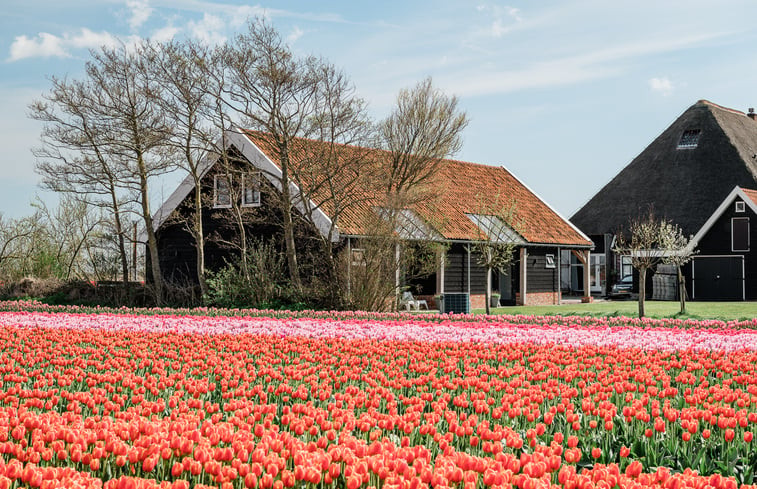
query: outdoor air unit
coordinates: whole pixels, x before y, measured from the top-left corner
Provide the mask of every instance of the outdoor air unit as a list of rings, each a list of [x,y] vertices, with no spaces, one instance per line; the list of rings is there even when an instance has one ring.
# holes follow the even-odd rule
[[[470,295],[467,293],[444,293],[443,298],[443,313],[455,313],[470,314]]]

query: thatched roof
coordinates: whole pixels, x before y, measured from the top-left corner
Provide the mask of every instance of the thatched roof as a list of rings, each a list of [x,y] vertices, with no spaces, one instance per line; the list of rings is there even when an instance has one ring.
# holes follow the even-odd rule
[[[688,109],[627,166],[573,215],[571,221],[585,233],[591,235],[611,233],[628,226],[629,219],[637,216],[651,204],[657,216],[670,219],[681,227],[685,234],[695,234],[735,186],[754,188],[757,181],[757,122],[742,112],[720,106],[705,100],[700,100]],[[700,130],[695,148],[677,149],[685,132]]]

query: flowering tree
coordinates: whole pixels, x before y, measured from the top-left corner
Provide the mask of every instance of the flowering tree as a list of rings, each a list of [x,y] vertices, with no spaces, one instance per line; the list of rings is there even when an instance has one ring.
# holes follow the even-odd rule
[[[617,233],[616,245],[614,251],[619,254],[630,256],[632,265],[639,273],[639,282],[638,313],[640,318],[645,316],[646,275],[648,270],[654,267],[663,260],[666,240],[666,221],[657,219],[651,206],[646,214],[630,220],[628,232],[621,231]]]
[[[686,288],[682,268],[687,263],[691,260],[694,254],[696,253],[691,245],[691,237],[686,237],[678,226],[669,221],[662,221],[660,228],[661,247],[666,251],[662,262],[677,266],[677,270],[679,290],[680,310],[681,315],[686,313]]]

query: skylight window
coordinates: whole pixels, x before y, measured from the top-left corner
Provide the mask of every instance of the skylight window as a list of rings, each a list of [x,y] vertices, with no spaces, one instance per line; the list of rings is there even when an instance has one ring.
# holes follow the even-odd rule
[[[467,216],[482,232],[490,241],[502,243],[513,243],[522,244],[523,240],[518,233],[513,230],[509,225],[502,221],[499,217],[491,215],[486,215],[472,214],[468,213]]]
[[[441,237],[437,232],[423,221],[422,218],[410,209],[400,209],[395,218],[396,233],[403,239],[412,240],[419,240],[440,239]],[[390,210],[378,208],[377,211],[384,219],[391,219]]]
[[[701,132],[701,129],[691,129],[683,132],[680,139],[678,144],[677,149],[692,149],[697,147]]]

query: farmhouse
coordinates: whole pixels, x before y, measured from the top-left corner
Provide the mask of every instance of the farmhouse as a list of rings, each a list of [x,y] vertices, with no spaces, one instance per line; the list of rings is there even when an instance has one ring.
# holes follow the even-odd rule
[[[613,241],[620,230],[628,227],[629,219],[639,216],[651,205],[657,216],[669,219],[691,237],[697,252],[692,262],[684,268],[689,296],[696,300],[734,300],[757,299],[757,263],[751,252],[754,214],[753,188],[757,188],[757,117],[752,108],[747,113],[721,106],[701,99],[682,114],[627,166],[572,216],[571,221],[591,237],[595,245],[591,266],[591,293],[607,295],[613,283],[632,273],[629,257],[618,256],[612,252]]]
[[[560,251],[567,250],[587,262],[590,258],[591,241],[505,168],[443,159],[431,183],[433,196],[403,209],[396,231],[405,242],[433,241],[445,244],[446,251],[436,261],[435,272],[415,281],[397,278],[417,296],[430,302],[440,294],[468,294],[470,307],[483,307],[487,289],[486,273],[469,245],[478,240],[508,241],[517,244],[516,259],[509,269],[494,274],[491,286],[505,304],[554,304],[560,301]],[[203,162],[201,186],[206,197],[203,213],[204,233],[211,238],[223,235],[233,201],[254,211],[247,228],[250,237],[267,238],[280,233],[272,192],[280,192],[281,170],[266,135],[250,131],[230,131],[225,139],[227,148],[241,161],[239,176],[230,179],[219,173],[219,160],[210,157]],[[300,179],[290,182],[289,188],[299,216],[308,211],[310,226],[299,226],[298,246],[306,247],[308,232],[316,232],[328,237],[352,262],[359,259],[360,243],[371,238],[371,225],[382,212],[378,189],[366,175],[361,175],[348,165],[341,165],[338,180],[362,182],[356,192],[360,197],[346,207],[337,207],[334,197],[324,190],[323,175],[307,174],[315,155],[325,155],[322,141],[296,139],[289,155],[291,170],[299,172]],[[168,281],[193,280],[196,254],[193,238],[177,216],[186,210],[194,188],[194,180],[188,176],[156,212],[155,221],[162,273]],[[348,158],[358,151],[372,160],[379,171],[387,171],[388,152],[340,145],[337,149],[338,159]],[[205,246],[206,264],[209,269],[221,267],[231,251],[218,243],[222,240],[209,239]],[[499,202],[511,203],[519,220],[516,227],[497,222],[497,217],[481,212]],[[307,273],[317,273],[317,259],[308,259],[303,266],[315,268]],[[313,250],[302,250],[305,255]]]

